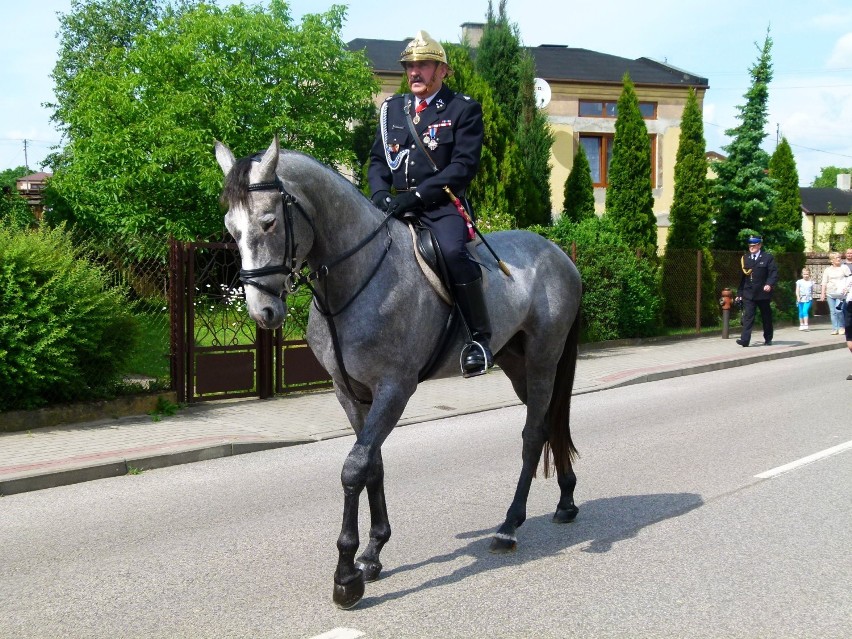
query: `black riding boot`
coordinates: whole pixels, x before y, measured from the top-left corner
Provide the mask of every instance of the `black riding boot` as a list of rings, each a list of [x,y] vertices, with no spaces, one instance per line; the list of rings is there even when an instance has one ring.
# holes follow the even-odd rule
[[[462,353],[461,364],[463,376],[468,377],[484,374],[493,364],[493,357],[490,349],[491,327],[487,308],[485,302],[482,277],[467,284],[454,284],[455,297],[464,320],[469,330],[473,342],[466,345]]]

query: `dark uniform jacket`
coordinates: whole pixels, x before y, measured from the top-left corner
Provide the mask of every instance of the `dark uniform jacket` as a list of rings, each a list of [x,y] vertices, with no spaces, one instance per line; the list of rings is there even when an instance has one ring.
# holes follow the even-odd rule
[[[742,262],[743,272],[738,293],[741,298],[752,300],[769,300],[772,296],[772,291],[766,293],[762,288],[767,284],[774,288],[778,281],[778,269],[773,256],[762,249],[757,260],[751,260],[751,254],[743,255]]]
[[[398,191],[415,189],[423,201],[427,215],[433,217],[451,213],[458,214],[442,187],[448,186],[458,198],[464,198],[465,192],[475,175],[479,165],[484,132],[481,106],[477,101],[443,86],[420,115],[419,122],[414,126],[421,144],[413,139],[410,128],[406,120],[414,116],[415,100],[413,94],[397,94],[387,98],[382,107],[377,135],[372,149],[368,177],[371,194],[381,191],[390,191],[392,186]],[[438,169],[437,173],[424,153],[428,153]]]

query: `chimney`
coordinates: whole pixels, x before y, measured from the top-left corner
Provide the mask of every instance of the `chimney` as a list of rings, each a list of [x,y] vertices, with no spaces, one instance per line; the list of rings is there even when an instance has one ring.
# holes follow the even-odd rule
[[[852,190],[852,174],[837,174],[837,188],[843,190],[847,191]]]
[[[462,31],[462,42],[466,41],[473,48],[478,47],[482,37],[485,25],[484,23],[478,23],[466,22],[461,25]]]

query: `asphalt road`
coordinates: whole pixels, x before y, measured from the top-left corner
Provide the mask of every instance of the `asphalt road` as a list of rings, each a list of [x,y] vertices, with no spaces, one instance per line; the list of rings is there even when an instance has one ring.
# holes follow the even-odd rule
[[[849,408],[848,352],[831,352],[588,394],[575,398],[573,434],[582,456],[577,466],[579,518],[563,527],[549,522],[559,494],[555,479],[535,481],[517,553],[505,557],[488,554],[488,544],[509,503],[517,477],[523,409],[517,407],[404,427],[389,437],[384,454],[393,537],[382,555],[386,570],[354,611],[338,611],[330,601],[341,512],[340,467],[353,438],[344,438],[0,498],[0,637],[155,637],[348,638],[465,637],[848,637],[852,626],[852,447],[767,478],[758,475],[852,441]]]

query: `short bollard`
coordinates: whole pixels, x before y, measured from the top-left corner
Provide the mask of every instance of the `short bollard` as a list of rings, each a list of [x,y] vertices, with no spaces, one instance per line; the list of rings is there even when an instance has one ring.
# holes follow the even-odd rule
[[[729,339],[729,334],[730,312],[733,305],[733,297],[731,289],[727,288],[723,288],[721,293],[720,304],[722,311],[722,339]]]

